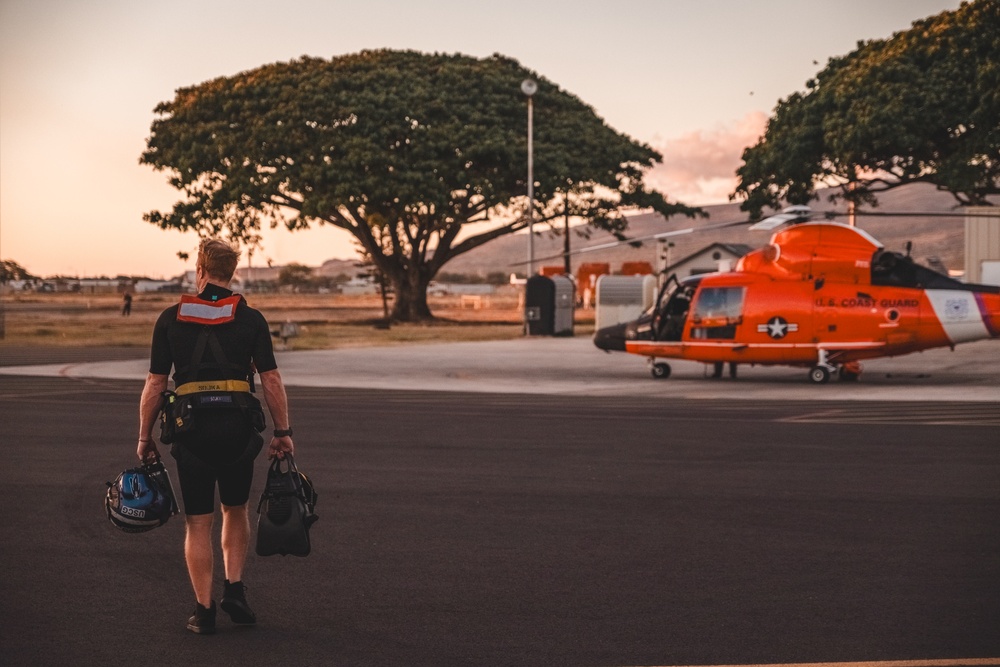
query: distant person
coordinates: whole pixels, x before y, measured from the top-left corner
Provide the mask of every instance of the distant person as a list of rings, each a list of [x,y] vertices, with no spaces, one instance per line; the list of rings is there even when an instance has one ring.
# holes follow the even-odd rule
[[[166,395],[174,407],[189,402],[194,413],[193,430],[175,435],[171,453],[176,460],[186,523],[185,560],[196,600],[195,612],[188,620],[187,629],[203,635],[216,632],[216,606],[213,597],[213,519],[216,506],[216,486],[222,509],[221,543],[224,559],[225,582],[220,605],[236,624],[255,625],[256,616],[247,603],[243,572],[250,536],[248,505],[255,459],[263,444],[263,409],[252,393],[254,369],[259,372],[264,395],[275,429],[268,448],[268,458],[283,458],[294,451],[285,389],[275,361],[268,324],[262,314],[229,289],[240,254],[226,242],[208,239],[200,244],[196,268],[197,296],[183,295],[179,304],[164,310],[155,324],[152,338],[150,368],[140,401],[140,425],[137,454],[143,463],[160,457],[151,432]],[[171,368],[175,387],[173,394],[165,393]]]
[[[123,296],[123,303],[122,316],[129,316],[131,312],[132,302],[132,296],[130,292],[125,292]]]

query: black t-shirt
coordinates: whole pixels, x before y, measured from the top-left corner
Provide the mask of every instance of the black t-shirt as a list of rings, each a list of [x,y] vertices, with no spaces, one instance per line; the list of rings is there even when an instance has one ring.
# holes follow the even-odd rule
[[[233,321],[222,324],[207,325],[177,320],[178,305],[171,306],[162,312],[154,326],[149,369],[152,374],[167,375],[174,368],[174,382],[176,386],[195,380],[246,380],[252,363],[261,374],[277,368],[268,325],[263,315],[249,306],[241,296]],[[217,339],[228,363],[236,366],[223,369],[211,366],[204,368],[194,377],[190,377],[190,366],[201,330],[210,327]],[[210,283],[198,297],[209,302],[233,296],[232,291]],[[211,345],[207,345],[201,362],[209,364],[220,361],[215,359]]]

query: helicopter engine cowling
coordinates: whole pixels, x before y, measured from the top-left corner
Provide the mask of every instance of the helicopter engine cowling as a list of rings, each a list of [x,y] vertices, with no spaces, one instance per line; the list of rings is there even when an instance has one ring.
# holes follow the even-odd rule
[[[837,223],[807,223],[775,232],[768,246],[749,253],[737,263],[737,271],[758,272],[783,280],[811,280],[822,277],[828,280],[847,283],[862,284],[870,281],[871,263],[872,256],[884,246],[862,230]]]

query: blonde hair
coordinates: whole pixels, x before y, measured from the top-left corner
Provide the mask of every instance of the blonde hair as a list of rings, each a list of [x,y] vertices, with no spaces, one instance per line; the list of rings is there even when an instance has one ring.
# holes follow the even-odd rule
[[[240,252],[231,244],[218,239],[203,239],[199,246],[197,265],[201,266],[209,277],[227,282],[231,281],[239,262]]]

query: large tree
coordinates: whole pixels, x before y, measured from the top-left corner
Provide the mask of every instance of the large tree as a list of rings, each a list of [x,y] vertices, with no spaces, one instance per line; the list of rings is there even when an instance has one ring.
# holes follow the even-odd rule
[[[9,282],[15,280],[30,280],[36,278],[29,271],[13,260],[2,260],[0,263],[0,283],[5,285]]]
[[[326,59],[307,58],[275,64],[179,90],[172,101],[160,104],[141,162],[171,173],[170,182],[185,195],[169,213],[151,212],[145,218],[160,227],[228,235],[249,245],[259,241],[260,224],[282,224],[293,230],[326,223],[349,231],[391,284],[396,297],[392,318],[407,321],[430,318],[425,289],[436,273],[455,256],[526,227],[527,113],[520,83],[530,77],[539,85],[534,98],[534,220],[543,224],[569,214],[587,219],[592,225],[620,235],[628,224],[621,211],[630,208],[652,208],[665,215],[695,212],[645,188],[644,172],[662,158],[656,151],[610,128],[584,102],[513,60],[497,55],[482,60],[465,56],[382,50]]]
[[[960,204],[985,204],[990,196],[1000,194],[1000,1],[980,0],[921,21],[887,39],[862,42],[848,55],[832,59],[802,93],[795,93],[778,104],[759,143],[745,150],[735,197],[745,197],[743,208],[758,217],[764,207],[777,208],[782,200],[803,205],[816,198],[815,187],[835,185],[834,197],[876,205],[878,192],[914,182],[929,182],[953,194]]]

